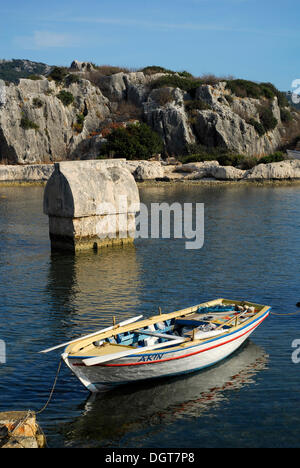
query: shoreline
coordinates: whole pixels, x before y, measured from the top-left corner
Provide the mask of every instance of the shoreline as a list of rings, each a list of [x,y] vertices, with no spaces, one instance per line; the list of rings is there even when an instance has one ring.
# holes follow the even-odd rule
[[[271,186],[282,186],[286,185],[289,186],[294,185],[292,186],[300,185],[300,179],[275,179],[253,180],[222,180],[212,179],[190,180],[172,180],[168,181],[164,180],[156,180],[136,181],[138,188],[149,187],[153,187],[198,186],[212,187],[221,186]],[[0,187],[45,187],[48,180],[38,181],[11,180],[13,181],[0,181]]]
[[[201,186],[248,185],[264,186],[269,185],[300,185],[300,160],[287,160],[280,162],[264,164],[260,164],[249,170],[243,170],[230,166],[220,166],[217,161],[206,161],[202,163],[191,163],[180,165],[167,165],[157,161],[134,161],[123,159],[108,159],[106,160],[88,160],[84,161],[90,167],[91,171],[109,167],[116,166],[123,168],[130,172],[134,178],[138,187],[155,186],[187,186]],[[83,161],[64,161],[60,163],[49,164],[13,165],[0,165],[0,186],[45,186],[55,170],[60,164],[67,165],[72,164],[70,170],[81,170]]]

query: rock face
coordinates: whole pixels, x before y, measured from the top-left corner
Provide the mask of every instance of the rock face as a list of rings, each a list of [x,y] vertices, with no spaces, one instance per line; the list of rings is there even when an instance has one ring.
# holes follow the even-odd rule
[[[291,161],[285,161],[274,163],[264,164],[260,164],[256,166],[252,169],[246,172],[244,178],[247,180],[275,180],[296,179],[300,179],[300,160],[293,160]]]
[[[22,79],[18,85],[11,84],[5,87],[6,100],[4,104],[0,105],[0,159],[12,163],[24,164],[49,162],[67,159],[79,144],[88,137],[90,133],[98,128],[99,122],[106,118],[109,114],[108,100],[103,96],[100,90],[93,86],[86,80],[82,80],[78,83],[74,83],[69,86],[67,92],[73,94],[74,104],[64,105],[58,96],[63,87],[45,79],[35,81],[26,79]],[[81,115],[83,120],[82,127],[78,128],[78,121]]]
[[[170,154],[183,154],[187,145],[195,142],[196,140],[188,121],[188,116],[185,111],[184,104],[184,97],[185,93],[178,89],[169,88],[170,101],[163,105],[160,104],[160,100],[161,96],[159,92],[161,90],[155,90],[151,92],[146,103],[144,105],[144,113],[146,121],[154,130],[161,135],[165,143],[167,149]]]
[[[254,127],[247,122],[251,117],[259,121],[258,109],[261,104],[260,100],[249,98],[242,99],[231,97],[233,100],[231,107],[225,97],[229,96],[225,81],[219,84],[214,87],[209,85],[204,85],[198,88],[196,96],[211,106],[211,110],[198,111],[195,124],[195,132],[199,140],[206,146],[220,146],[241,154],[258,155],[268,154],[275,150],[280,145],[281,139],[281,135],[278,127],[273,131],[269,132],[263,136],[259,137]],[[271,105],[273,114],[281,125],[279,108],[277,98],[274,99]]]
[[[0,165],[0,182],[29,182],[40,182],[47,181],[53,173],[53,165],[50,164],[46,165],[40,164],[38,165],[29,165],[25,166],[11,165]]]
[[[228,90],[224,81],[213,85],[199,85],[192,97],[189,93],[178,88],[163,88],[153,89],[153,82],[165,74],[146,75],[142,72],[120,73],[104,76],[88,62],[73,61],[70,69],[73,79],[58,83],[43,76],[40,80],[21,79],[18,84],[6,84],[0,81],[0,161],[9,164],[34,164],[72,159],[95,159],[99,154],[103,140],[99,135],[107,124],[135,118],[142,119],[162,136],[166,151],[170,156],[184,153],[187,146],[196,143],[209,147],[219,146],[238,153],[258,156],[270,153],[278,149],[284,137],[287,141],[287,132],[281,121],[281,113],[276,97],[271,101],[237,97]],[[260,137],[250,119],[260,122],[259,109],[263,105],[268,105],[278,122],[278,126]],[[64,104],[61,99],[61,92],[72,94],[73,102]],[[203,107],[189,109],[187,104],[201,102]],[[90,80],[95,77],[95,86]],[[300,118],[293,114],[294,121]],[[128,118],[128,107],[132,115]]]
[[[113,161],[83,161],[55,163],[55,169],[46,186],[44,196],[44,213],[49,216],[49,229],[52,250],[69,250],[73,252],[84,249],[91,248],[95,249],[112,244],[122,244],[132,241],[135,228],[135,214],[139,209],[139,194],[137,186],[133,177],[127,169],[114,164]]]
[[[70,67],[72,71],[86,72],[93,71],[94,69],[93,65],[89,62],[80,62],[76,60],[74,60],[71,65],[71,67]]]

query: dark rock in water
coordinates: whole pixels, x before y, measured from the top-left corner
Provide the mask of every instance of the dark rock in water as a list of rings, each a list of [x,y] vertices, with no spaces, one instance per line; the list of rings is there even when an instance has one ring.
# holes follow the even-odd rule
[[[296,307],[300,308],[300,303],[299,301],[296,305]]]

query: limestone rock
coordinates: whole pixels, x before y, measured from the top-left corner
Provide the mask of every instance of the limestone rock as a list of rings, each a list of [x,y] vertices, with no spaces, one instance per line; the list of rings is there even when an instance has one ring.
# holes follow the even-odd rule
[[[103,76],[99,77],[99,86],[103,94],[111,101],[120,101],[126,98],[126,86],[124,78],[125,74],[122,72],[108,76]]]
[[[11,164],[17,163],[22,164],[47,162],[67,159],[74,150],[90,133],[98,128],[100,121],[105,119],[109,114],[108,100],[101,94],[100,90],[91,85],[90,81],[84,80],[70,85],[66,90],[74,96],[74,103],[66,107],[57,96],[62,89],[60,85],[46,79],[38,80],[21,79],[18,85],[11,84],[5,88],[6,96],[6,103],[0,107],[0,159],[6,160]],[[78,119],[78,115],[84,115],[84,120],[82,128],[79,133],[76,126]],[[28,127],[24,128],[24,119]]]
[[[277,129],[259,138],[255,128],[234,112],[229,107],[221,106],[216,113],[214,110],[197,111],[197,119],[194,126],[197,137],[204,145],[211,147],[223,147],[235,152],[242,154],[258,155],[270,153],[280,145],[281,137],[279,130]]]
[[[89,62],[80,62],[76,60],[75,60],[71,63],[71,67],[70,67],[72,71],[85,72],[87,72],[95,70],[94,66]]]
[[[8,442],[1,447],[3,449],[32,449],[36,449],[40,448],[37,441],[35,437],[12,437]]]
[[[267,180],[296,179],[300,179],[300,160],[292,160],[290,161],[285,161],[274,163],[264,164],[260,164],[245,173],[245,179],[250,180]]]
[[[169,154],[183,154],[187,145],[195,142],[195,137],[189,124],[187,115],[184,106],[184,94],[181,90],[177,89],[173,92],[173,100],[162,106],[157,101],[157,90],[154,90],[150,95],[147,102],[144,105],[144,115],[147,123],[158,133],[162,136],[169,153]]]
[[[196,172],[203,169],[208,170],[213,167],[218,167],[219,165],[218,161],[206,161],[202,162],[196,162],[184,164],[175,168],[176,172],[182,172],[191,173]]]
[[[216,166],[212,168],[211,169],[211,175],[218,180],[238,180],[243,179],[244,176],[246,171],[230,166]]]
[[[0,443],[1,448],[42,448],[45,446],[46,442],[41,430],[37,423],[35,413],[31,412],[14,411],[10,412],[0,413],[0,426],[6,428],[6,436],[0,440],[1,444]]]
[[[282,125],[277,97],[270,101],[247,98],[239,98],[233,95],[223,82],[212,85],[200,85],[195,92],[195,99],[205,101],[210,107],[206,110],[187,110],[186,101],[192,101],[192,96],[178,88],[169,88],[153,89],[153,82],[165,74],[146,75],[142,72],[118,73],[108,76],[97,76],[98,87],[82,77],[97,74],[89,62],[79,62],[75,60],[70,68],[81,78],[78,83],[67,84],[50,81],[44,77],[39,80],[21,79],[19,83],[7,85],[0,80],[0,161],[4,161],[8,164],[33,164],[73,159],[90,159],[98,156],[102,143],[100,133],[106,122],[120,122],[127,106],[134,113],[136,108],[137,118],[142,118],[163,137],[166,153],[170,156],[184,154],[188,145],[196,143],[209,147],[219,146],[241,154],[259,156],[274,152],[282,143],[283,138],[288,139],[289,128]],[[253,119],[259,121],[259,107],[267,102],[278,122],[277,128],[260,137],[252,124],[248,123]],[[66,107],[57,97],[60,91],[67,91],[73,95],[74,103]],[[299,119],[295,113],[294,119]]]
[[[29,165],[25,166],[11,165],[0,165],[0,182],[7,182],[11,181],[18,182],[32,182],[47,181],[53,173],[54,168],[55,167],[51,164],[46,165],[41,164],[37,165]]]
[[[136,180],[141,181],[148,180],[152,180],[162,178],[166,175],[165,174],[164,167],[162,166],[160,162],[158,162],[152,161],[154,162],[141,161],[137,166],[136,170],[134,172],[134,176]]]

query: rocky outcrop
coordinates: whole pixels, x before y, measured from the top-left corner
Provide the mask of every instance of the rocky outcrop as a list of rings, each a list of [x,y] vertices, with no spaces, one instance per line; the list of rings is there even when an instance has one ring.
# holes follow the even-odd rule
[[[169,88],[164,88],[165,92],[169,92],[169,97],[165,98],[170,100],[164,104],[161,104],[161,94],[159,89],[151,92],[146,103],[144,103],[144,114],[146,122],[158,133],[161,135],[165,143],[168,153],[173,154],[183,154],[187,145],[190,144],[195,143],[196,139],[188,120],[188,116],[184,106],[185,93],[179,89]]]
[[[87,72],[94,71],[95,69],[91,62],[80,62],[76,60],[74,60],[71,64],[71,68],[70,66],[71,71],[82,72]]]
[[[28,165],[24,166],[14,165],[0,165],[0,182],[28,182],[26,183],[35,182],[42,182],[48,180],[52,174],[53,170],[53,165],[50,164],[46,165],[41,164],[37,165]]]
[[[221,82],[214,85],[200,85],[194,91],[193,96],[182,89],[171,87],[156,88],[152,82],[166,75],[160,74],[148,75],[141,72],[121,72],[106,76],[88,62],[74,61],[71,66],[71,79],[58,82],[42,76],[40,80],[21,79],[17,85],[0,82],[0,161],[5,161],[9,164],[33,164],[72,159],[96,159],[104,141],[101,136],[101,131],[114,122],[122,122],[122,115],[128,115],[128,107],[153,128],[163,139],[166,153],[171,156],[185,153],[187,146],[196,143],[208,147],[221,147],[237,153],[258,156],[270,153],[277,149],[281,144],[283,136],[287,140],[287,132],[281,121],[281,113],[276,96],[273,100],[236,97],[226,86],[226,82]],[[253,121],[260,123],[259,108],[263,105],[268,105],[278,123],[275,129],[260,136],[254,126]],[[66,95],[71,101],[63,102]],[[294,122],[298,118],[297,114],[293,114]],[[131,114],[127,121],[136,117]]]
[[[82,80],[69,86],[65,92],[71,93],[67,96],[73,96],[74,102],[68,105],[63,103],[59,97],[63,87],[45,78],[37,81],[22,79],[18,85],[11,84],[5,87],[5,103],[0,106],[0,159],[5,160],[10,163],[24,164],[49,162],[67,159],[83,140],[87,139],[91,132],[98,129],[99,123],[110,115],[109,103],[98,88],[94,87],[88,80]]]
[[[134,176],[137,181],[141,181],[150,180],[160,179],[164,178],[165,174],[164,167],[159,162],[155,162],[147,163],[147,161],[142,161],[138,163],[136,168],[133,173]]]
[[[300,179],[300,160],[287,160],[282,162],[266,164],[260,164],[249,170],[242,170],[238,168],[230,166],[220,166],[217,161],[208,161],[185,164],[169,165],[164,165],[157,161],[127,161],[123,159],[116,160],[115,159],[106,160],[90,161],[91,163],[100,165],[105,169],[116,166],[128,170],[137,182],[150,181],[188,181],[204,179],[212,179],[222,181],[289,180],[295,180]],[[18,166],[14,165],[4,166],[0,166],[0,182],[21,182],[25,183],[46,182],[51,176],[54,170],[54,164],[38,165]]]
[[[258,110],[261,103],[259,99],[246,98],[242,99],[233,97],[226,88],[226,82],[214,86],[208,85],[201,86],[197,91],[197,97],[207,103],[211,108],[211,110],[201,110],[193,112],[196,116],[194,126],[196,137],[200,140],[203,145],[211,147],[219,146],[241,154],[256,155],[261,155],[270,153],[279,147],[281,140],[280,127],[259,137],[253,125],[248,123],[251,118],[255,120],[259,121],[259,114]],[[272,111],[280,126],[281,122],[277,97],[275,97],[271,104]],[[226,99],[230,94],[232,105],[230,105]]]
[[[246,180],[281,180],[296,179],[300,179],[300,160],[293,160],[289,161],[285,161],[274,163],[264,164],[260,164],[245,173],[244,178]]]
[[[36,415],[32,412],[21,412],[16,411],[12,412],[8,412],[0,413],[0,448],[6,449],[11,448],[44,448],[46,444],[46,440],[44,435],[36,420]]]

